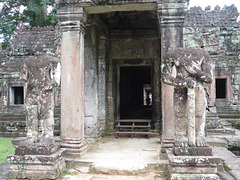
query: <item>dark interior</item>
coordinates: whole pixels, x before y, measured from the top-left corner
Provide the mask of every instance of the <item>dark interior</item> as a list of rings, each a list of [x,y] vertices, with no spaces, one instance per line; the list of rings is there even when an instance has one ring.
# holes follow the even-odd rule
[[[14,104],[24,104],[24,94],[23,87],[13,87],[14,93]]]
[[[144,105],[143,88],[144,84],[151,84],[151,67],[149,66],[138,66],[134,67],[121,67],[120,70],[120,119],[147,119],[145,118],[151,119],[152,113],[152,109],[150,105]]]
[[[222,99],[226,98],[226,79],[216,79],[216,98],[221,99]]]
[[[105,14],[100,15],[100,16],[106,23],[110,30],[140,30],[138,29],[145,30],[156,30],[157,32],[158,26],[158,21],[157,23],[158,18],[157,17],[157,13],[154,11],[140,11],[142,12],[135,11],[132,11],[128,12],[116,12]]]

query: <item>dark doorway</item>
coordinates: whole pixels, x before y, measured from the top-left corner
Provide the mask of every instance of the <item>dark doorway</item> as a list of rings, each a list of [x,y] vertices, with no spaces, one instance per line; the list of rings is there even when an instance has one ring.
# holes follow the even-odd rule
[[[120,67],[120,119],[151,119],[152,115],[152,107],[151,100],[152,102],[151,81],[151,67],[149,66],[137,66],[135,67]]]
[[[226,84],[227,80],[228,79],[216,79],[216,98],[219,99],[225,99],[226,97],[227,92],[226,91],[227,87],[226,89],[227,82]]]

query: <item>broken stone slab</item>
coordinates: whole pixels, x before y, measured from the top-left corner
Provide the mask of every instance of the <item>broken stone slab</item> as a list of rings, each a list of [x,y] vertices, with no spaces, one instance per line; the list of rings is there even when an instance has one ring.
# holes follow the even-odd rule
[[[8,156],[8,160],[11,165],[10,167],[10,171],[8,177],[10,179],[55,179],[59,177],[62,172],[66,167],[64,155],[65,151],[65,149],[59,149],[58,151],[50,155],[22,155],[24,156],[18,155],[12,155]]]
[[[178,155],[185,156],[212,156],[212,148],[210,147],[191,147],[189,146],[185,147],[173,146],[173,153],[178,156]]]

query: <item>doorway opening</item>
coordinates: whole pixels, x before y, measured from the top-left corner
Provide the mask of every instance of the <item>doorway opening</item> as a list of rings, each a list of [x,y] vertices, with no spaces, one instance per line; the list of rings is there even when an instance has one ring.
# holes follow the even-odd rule
[[[151,66],[133,66],[129,67],[120,67],[120,119],[151,119],[152,117],[152,101],[153,95],[152,97],[151,75]]]
[[[227,94],[227,79],[216,79],[216,98],[219,99],[225,99]]]

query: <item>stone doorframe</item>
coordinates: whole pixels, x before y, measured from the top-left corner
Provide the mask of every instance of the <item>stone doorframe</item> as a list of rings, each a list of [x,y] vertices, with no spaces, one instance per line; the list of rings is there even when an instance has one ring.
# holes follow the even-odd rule
[[[160,122],[160,118],[155,114],[153,113],[157,111],[157,107],[155,104],[159,103],[155,101],[157,101],[160,97],[161,98],[158,92],[154,91],[154,89],[158,89],[161,87],[155,88],[158,84],[154,83],[154,79],[157,78],[159,78],[155,72],[154,74],[154,69],[156,69],[156,67],[153,67],[158,65],[159,64],[154,62],[158,60],[157,58],[155,59],[151,58],[149,59],[141,59],[117,60],[113,60],[114,68],[114,74],[116,74],[115,79],[115,100],[116,98],[115,105],[115,109],[114,107],[115,115],[114,122],[115,124],[117,119],[118,121],[120,118],[120,68],[123,67],[134,67],[132,66],[138,67],[143,66],[147,66],[151,67],[151,81],[153,89],[153,101],[152,112],[153,110],[152,119],[154,128],[159,128],[158,126]]]
[[[132,10],[132,9],[140,11],[149,10],[155,10],[158,12],[159,28],[159,37],[161,41],[160,56],[162,61],[165,53],[172,49],[183,47],[183,29],[184,17],[188,7],[189,0],[145,0],[147,1],[137,0],[133,2],[129,1],[106,1],[105,3],[102,1],[95,1],[87,0],[83,1],[69,0],[57,0],[58,17],[62,31],[61,56],[62,69],[61,84],[61,116],[61,133],[62,147],[67,148],[69,155],[75,155],[80,156],[86,149],[84,137],[84,32],[87,13],[91,14],[98,13],[104,13],[122,10],[120,11]],[[162,114],[163,122],[162,143],[162,147],[171,147],[174,129],[173,104],[173,88],[166,85],[162,85]]]

